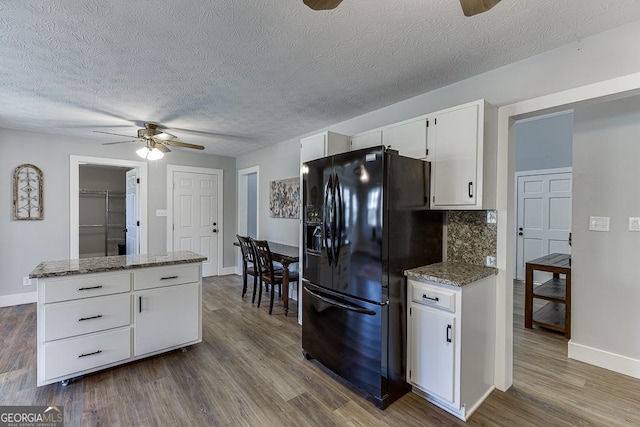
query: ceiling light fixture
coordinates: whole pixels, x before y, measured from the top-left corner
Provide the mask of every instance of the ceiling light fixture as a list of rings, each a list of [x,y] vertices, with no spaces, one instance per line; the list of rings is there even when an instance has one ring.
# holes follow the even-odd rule
[[[137,155],[144,159],[151,160],[156,160],[160,159],[164,157],[164,153],[163,153],[157,148],[150,148],[146,146],[136,151]]]

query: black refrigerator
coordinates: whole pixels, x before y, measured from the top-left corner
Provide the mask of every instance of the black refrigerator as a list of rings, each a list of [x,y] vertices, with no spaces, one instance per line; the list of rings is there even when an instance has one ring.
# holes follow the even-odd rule
[[[406,269],[442,261],[443,212],[429,210],[430,163],[402,156],[381,146],[338,154],[303,164],[303,204],[304,210],[303,245],[302,346],[305,357],[315,359],[331,371],[351,383],[383,409],[412,388],[406,381],[407,301],[407,288],[404,273]]]

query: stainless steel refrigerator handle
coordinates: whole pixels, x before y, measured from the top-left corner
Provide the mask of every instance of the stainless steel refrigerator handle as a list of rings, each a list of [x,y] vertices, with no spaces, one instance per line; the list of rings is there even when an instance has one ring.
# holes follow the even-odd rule
[[[327,227],[331,225],[328,224],[330,215],[327,215],[327,210],[329,202],[329,197],[332,185],[332,176],[330,176],[325,189],[325,194],[323,210],[323,237],[324,243],[329,265],[330,267],[332,264],[332,255],[329,243],[329,238],[330,230],[327,234]]]
[[[361,307],[353,305],[346,304],[329,298],[324,297],[316,293],[315,293],[305,286],[304,289],[312,296],[328,304],[342,308],[351,311],[357,312],[362,314],[371,315],[376,315],[375,311]]]
[[[333,237],[334,245],[333,243],[334,253],[334,257],[337,265],[338,262],[341,246],[343,215],[342,193],[337,173],[335,176],[334,192],[337,197],[334,197],[334,206],[337,200],[337,207],[336,211],[339,211],[339,215],[336,215],[337,227],[337,231]]]

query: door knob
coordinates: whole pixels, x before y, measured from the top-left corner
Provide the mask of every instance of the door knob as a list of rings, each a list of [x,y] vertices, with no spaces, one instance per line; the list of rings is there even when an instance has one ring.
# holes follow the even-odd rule
[[[523,232],[519,232],[518,234],[519,236],[523,236]]]
[[[218,230],[216,229],[211,230],[215,233],[217,233]]]

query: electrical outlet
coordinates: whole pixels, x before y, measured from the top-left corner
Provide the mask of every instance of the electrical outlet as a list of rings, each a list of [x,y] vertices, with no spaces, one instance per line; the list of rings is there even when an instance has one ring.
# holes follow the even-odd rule
[[[629,217],[629,231],[640,231],[640,217]]]
[[[25,276],[24,278],[23,276],[23,286],[30,286],[31,284],[31,279],[29,277]]]
[[[491,267],[497,267],[497,260],[495,256],[487,256],[486,259],[486,266]]]

